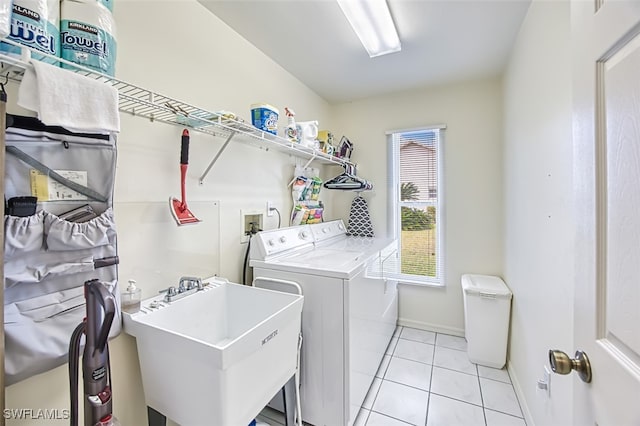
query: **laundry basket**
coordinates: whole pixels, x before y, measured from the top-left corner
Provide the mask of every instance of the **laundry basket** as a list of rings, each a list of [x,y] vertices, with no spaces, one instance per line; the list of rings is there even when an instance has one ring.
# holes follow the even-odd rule
[[[469,360],[473,363],[500,369],[505,365],[510,313],[510,309],[512,294],[502,279],[495,276],[466,274],[461,277],[464,306],[465,332]]]

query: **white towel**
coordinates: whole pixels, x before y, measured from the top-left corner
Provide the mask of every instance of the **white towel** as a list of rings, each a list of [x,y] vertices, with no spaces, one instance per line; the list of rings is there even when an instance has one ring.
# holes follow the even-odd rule
[[[18,105],[36,112],[38,117],[44,124],[49,125],[61,126],[71,131],[78,132],[107,134],[120,131],[120,119],[118,109],[118,92],[113,86],[53,65],[34,60],[30,62],[34,67],[27,67],[19,88],[18,97]]]

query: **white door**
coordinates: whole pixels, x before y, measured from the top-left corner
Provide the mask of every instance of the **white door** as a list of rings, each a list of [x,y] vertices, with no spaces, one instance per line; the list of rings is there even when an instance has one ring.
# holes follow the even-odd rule
[[[577,210],[577,278],[575,283],[574,348],[563,349],[582,350],[589,356],[593,374],[591,384],[583,383],[574,373],[574,420],[576,425],[640,425],[640,2],[613,0],[573,0],[572,5],[572,31],[574,110],[574,155]]]

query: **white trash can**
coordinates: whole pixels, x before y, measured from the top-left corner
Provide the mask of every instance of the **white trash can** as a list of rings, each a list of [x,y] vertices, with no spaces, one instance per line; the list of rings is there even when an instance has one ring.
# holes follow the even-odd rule
[[[503,368],[506,362],[506,354],[512,293],[501,278],[494,276],[471,274],[464,274],[461,279],[463,292],[465,331],[468,355],[470,362],[499,369]]]

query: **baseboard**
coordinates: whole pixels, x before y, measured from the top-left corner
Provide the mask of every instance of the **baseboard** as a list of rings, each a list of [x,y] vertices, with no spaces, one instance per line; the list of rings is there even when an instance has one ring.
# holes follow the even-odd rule
[[[440,325],[436,324],[402,318],[398,318],[397,325],[404,326],[429,331],[441,333],[455,336],[464,337],[464,330],[459,328],[454,328]]]
[[[514,371],[511,363],[507,361],[507,370],[511,379],[522,412],[527,426],[535,426],[534,422],[519,381]]]

